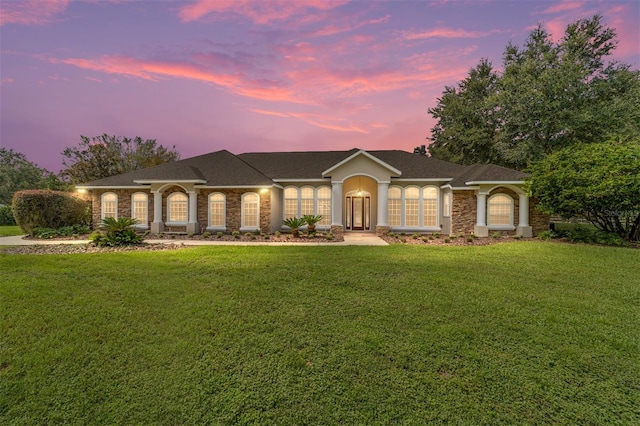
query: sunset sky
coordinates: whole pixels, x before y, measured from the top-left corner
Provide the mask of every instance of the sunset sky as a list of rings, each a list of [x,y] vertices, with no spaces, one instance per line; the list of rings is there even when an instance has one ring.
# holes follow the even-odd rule
[[[446,84],[454,85],[485,56],[499,68],[503,51],[509,41],[521,46],[531,29],[540,22],[558,39],[568,23],[600,13],[606,25],[617,29],[619,43],[615,59],[640,67],[640,3],[636,1],[357,1],[303,0],[257,1],[248,0],[150,1],[106,0],[80,1],[56,0],[25,1],[3,0],[0,4],[0,115],[0,147],[17,150],[39,165],[57,173],[62,165],[64,147],[78,145],[81,136],[114,135],[155,139],[165,147],[175,146],[183,158],[224,149],[234,152],[369,149],[411,149],[424,143],[434,122],[426,110],[435,105]]]

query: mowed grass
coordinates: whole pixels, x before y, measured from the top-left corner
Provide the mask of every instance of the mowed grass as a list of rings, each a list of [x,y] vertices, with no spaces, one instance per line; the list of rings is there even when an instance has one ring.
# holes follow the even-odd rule
[[[24,235],[24,233],[20,228],[19,226],[0,226],[0,237],[15,236]]]
[[[425,247],[415,246],[359,247],[203,247],[164,252],[32,256],[0,254],[0,424],[429,424],[639,424],[640,408],[640,250],[535,242],[519,242],[480,247]]]

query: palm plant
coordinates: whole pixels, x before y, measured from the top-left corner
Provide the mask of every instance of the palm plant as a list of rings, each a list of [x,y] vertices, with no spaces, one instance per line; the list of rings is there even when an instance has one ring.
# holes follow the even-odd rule
[[[293,218],[288,218],[283,221],[283,224],[291,229],[292,233],[294,237],[298,237],[299,235],[299,228],[303,226],[306,222],[304,218],[303,218],[291,217]]]
[[[100,227],[105,233],[99,233],[92,236],[93,243],[98,246],[118,246],[138,244],[142,242],[141,238],[132,227],[139,222],[134,218],[123,217],[116,219],[112,217],[103,218]]]
[[[311,233],[315,232],[316,228],[316,224],[322,220],[324,216],[320,215],[306,215],[301,218],[305,221],[307,225],[307,229],[309,233]]]

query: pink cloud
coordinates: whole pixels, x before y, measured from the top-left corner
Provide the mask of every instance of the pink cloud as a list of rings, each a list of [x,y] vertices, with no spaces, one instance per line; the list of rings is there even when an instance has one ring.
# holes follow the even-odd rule
[[[320,128],[343,132],[353,132],[365,134],[370,133],[361,127],[350,124],[344,124],[342,123],[348,121],[342,118],[337,118],[325,115],[312,113],[302,113],[290,112],[284,113],[260,109],[252,109],[251,111],[262,115],[275,116],[285,118],[296,118],[306,123]]]
[[[543,10],[538,13],[543,14],[554,14],[562,12],[573,11],[582,8],[585,3],[581,1],[567,0],[563,0],[558,4],[550,6]]]
[[[405,31],[401,32],[401,37],[406,40],[420,40],[432,38],[479,38],[488,36],[495,33],[500,33],[500,30],[494,30],[482,32],[476,31],[468,31],[463,29],[443,28],[438,28],[428,31]]]
[[[0,26],[7,24],[34,25],[46,24],[52,21],[56,15],[66,10],[69,4],[69,0],[49,0],[45,1],[31,0],[22,0],[20,1],[6,1],[0,2]]]
[[[323,11],[333,9],[347,2],[344,0],[301,0],[293,1],[285,0],[265,1],[239,0],[199,0],[194,3],[184,6],[179,10],[178,15],[183,22],[188,22],[200,20],[211,14],[230,13],[246,17],[259,24],[267,24],[273,21],[281,21],[296,15],[300,15],[312,9]]]
[[[15,79],[8,77],[2,77],[4,78],[0,79],[0,85],[11,84],[15,82]]]

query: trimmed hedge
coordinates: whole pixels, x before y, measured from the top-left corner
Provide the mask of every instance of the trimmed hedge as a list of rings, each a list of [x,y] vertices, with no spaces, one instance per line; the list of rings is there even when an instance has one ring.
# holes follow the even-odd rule
[[[90,219],[90,212],[89,203],[78,198],[67,192],[44,190],[27,190],[15,192],[12,202],[12,211],[17,224],[27,234],[32,235],[35,228],[57,228],[79,224],[88,224]]]
[[[0,226],[15,226],[16,224],[12,211],[11,206],[0,206]]]

